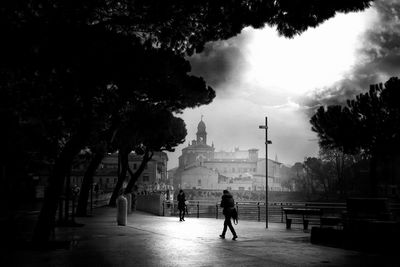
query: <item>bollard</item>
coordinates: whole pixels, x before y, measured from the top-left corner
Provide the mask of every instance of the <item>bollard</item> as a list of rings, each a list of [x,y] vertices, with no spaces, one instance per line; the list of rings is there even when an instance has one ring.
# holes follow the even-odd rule
[[[122,195],[118,197],[117,202],[117,221],[118,225],[123,225],[124,227],[127,223],[127,199]]]
[[[133,194],[129,193],[123,196],[125,196],[127,200],[127,212],[129,215],[132,211],[132,195]]]

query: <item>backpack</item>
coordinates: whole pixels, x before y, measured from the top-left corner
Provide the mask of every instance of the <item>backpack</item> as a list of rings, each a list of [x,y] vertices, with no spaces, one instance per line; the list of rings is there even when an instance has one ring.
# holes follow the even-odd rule
[[[238,223],[238,213],[235,207],[234,209],[233,207],[232,212],[232,216],[233,222],[236,226]]]

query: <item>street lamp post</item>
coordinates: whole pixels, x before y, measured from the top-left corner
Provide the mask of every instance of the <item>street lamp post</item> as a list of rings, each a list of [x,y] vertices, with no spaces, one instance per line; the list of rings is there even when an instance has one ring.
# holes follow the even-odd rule
[[[265,185],[266,197],[265,203],[266,209],[266,228],[268,228],[268,144],[272,144],[273,143],[269,140],[268,139],[268,126],[267,117],[265,117],[265,125],[263,125],[259,126],[259,129],[265,129],[265,139],[266,157],[266,164],[265,162],[266,168],[266,187]]]

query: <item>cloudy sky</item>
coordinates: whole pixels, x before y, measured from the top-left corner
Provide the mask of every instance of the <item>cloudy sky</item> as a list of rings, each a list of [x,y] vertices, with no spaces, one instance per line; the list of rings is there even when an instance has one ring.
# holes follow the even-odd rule
[[[273,159],[277,156],[279,161],[290,165],[309,156],[317,156],[318,150],[316,134],[312,132],[309,120],[315,107],[320,105],[339,104],[368,88],[369,84],[383,82],[392,76],[400,76],[400,3],[396,0],[377,1],[370,9],[358,13],[338,14],[315,29],[310,29],[301,35],[291,39],[279,36],[273,28],[266,27],[260,30],[249,28],[244,29],[241,34],[228,40],[209,43],[203,53],[189,57],[192,67],[192,74],[201,76],[214,88],[217,96],[211,104],[194,109],[187,109],[180,115],[185,121],[188,132],[185,143],[177,147],[175,153],[169,153],[169,169],[177,166],[181,149],[194,139],[201,116],[206,125],[208,144],[214,143],[216,150],[232,151],[236,146],[241,149],[258,148],[260,157],[265,157],[265,131],[258,128],[268,116],[269,138],[273,143],[268,148],[268,157]]]

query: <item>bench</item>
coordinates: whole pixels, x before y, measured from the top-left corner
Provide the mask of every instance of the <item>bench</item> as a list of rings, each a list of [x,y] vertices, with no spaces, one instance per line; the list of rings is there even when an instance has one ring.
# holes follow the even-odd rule
[[[329,228],[333,227],[337,229],[342,229],[343,227],[343,218],[342,214],[346,209],[346,203],[333,203],[331,202],[327,203],[321,202],[317,202],[315,203],[306,203],[306,207],[311,208],[319,208],[322,210],[323,214],[320,218],[320,227],[329,227]]]
[[[308,221],[307,216],[319,216],[321,219],[322,214],[322,210],[321,209],[311,208],[304,208],[293,207],[289,208],[282,208],[284,213],[285,213],[286,225],[286,229],[290,229],[291,227],[292,219],[287,216],[291,214],[294,215],[301,215],[302,217],[304,230],[308,230],[309,219]]]

